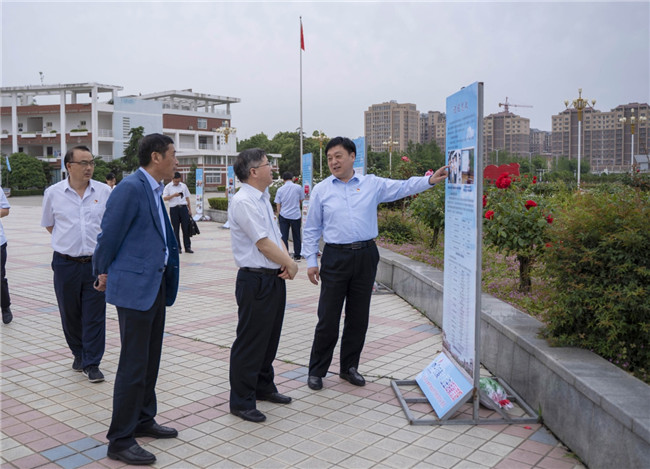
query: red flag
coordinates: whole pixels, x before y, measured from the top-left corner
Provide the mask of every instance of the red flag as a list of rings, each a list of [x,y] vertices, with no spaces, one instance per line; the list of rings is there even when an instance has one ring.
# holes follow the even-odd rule
[[[303,29],[302,22],[300,24],[300,35],[301,49],[304,50],[305,50],[304,37],[303,33]]]

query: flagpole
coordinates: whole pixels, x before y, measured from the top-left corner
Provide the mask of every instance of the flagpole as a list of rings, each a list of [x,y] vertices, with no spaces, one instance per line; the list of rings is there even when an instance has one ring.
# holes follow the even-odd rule
[[[302,52],[304,48],[304,40],[302,24],[302,18],[300,15],[300,32],[301,36],[300,57],[300,143],[299,164],[301,175],[301,180],[304,185],[302,170],[303,141],[303,129],[302,94]]]

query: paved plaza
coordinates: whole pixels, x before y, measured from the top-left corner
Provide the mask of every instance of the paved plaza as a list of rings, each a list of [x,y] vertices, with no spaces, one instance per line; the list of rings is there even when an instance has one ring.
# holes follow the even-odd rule
[[[155,467],[166,468],[294,468],[526,468],[565,469],[585,467],[542,425],[480,425],[410,426],[391,388],[391,380],[413,379],[441,349],[441,330],[400,297],[381,289],[372,298],[370,325],[360,367],[368,385],[358,388],[338,378],[338,350],[322,391],[311,391],[306,385],[307,367],[315,324],[319,289],[308,281],[304,259],[296,280],[287,282],[287,310],[275,368],[279,391],[294,398],[288,406],[259,401],[258,408],[268,416],[263,424],[247,422],[230,414],[228,375],[230,347],[234,339],[237,321],[234,287],[237,270],[230,250],[230,233],[217,222],[201,222],[201,234],[193,239],[194,254],[182,253],[179,295],[174,306],[168,309],[160,375],[158,381],[158,423],[179,429],[179,438],[163,440],[140,438],[139,442],[158,457]],[[7,276],[12,299],[13,323],[0,326],[2,371],[1,392],[1,468],[116,468],[125,464],[106,458],[106,434],[111,415],[113,384],[121,347],[116,310],[111,304],[107,308],[106,352],[101,367],[107,381],[94,384],[71,369],[73,358],[64,340],[52,282],[50,235],[40,225],[42,197],[10,198],[11,214],[2,220],[8,240]],[[432,411],[428,405],[416,404],[413,410],[420,416]]]

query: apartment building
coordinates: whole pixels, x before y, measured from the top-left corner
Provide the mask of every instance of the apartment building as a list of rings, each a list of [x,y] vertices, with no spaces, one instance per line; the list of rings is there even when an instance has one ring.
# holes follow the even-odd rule
[[[94,155],[108,161],[122,157],[129,141],[131,128],[143,126],[146,133],[158,132],[169,136],[174,140],[180,165],[179,172],[187,174],[192,164],[204,168],[205,186],[225,185],[226,179],[226,168],[233,163],[236,153],[236,130],[232,125],[231,104],[240,103],[240,98],[197,93],[190,89],[167,91],[143,95],[119,97],[121,86],[93,83],[0,87],[2,102],[0,110],[0,152],[5,155],[21,151],[60,168],[62,157],[71,146],[87,145]],[[269,155],[276,170],[280,155]],[[54,170],[54,180],[61,180],[62,171]]]
[[[445,150],[446,140],[446,114],[436,111],[429,111],[425,113],[420,114],[420,138],[419,143],[428,143],[432,141],[435,141],[440,149]]]
[[[483,134],[483,158],[484,164],[493,163],[488,161],[488,155],[492,152],[505,150],[512,155],[516,155],[520,157],[530,157],[531,153],[530,144],[530,120],[507,111],[496,113],[484,117]]]
[[[634,155],[647,155],[650,148],[650,108],[647,103],[631,103],[620,105],[606,113],[595,109],[588,108],[583,111],[581,130],[581,159],[589,162],[590,167],[593,172],[609,171],[616,172],[631,171],[634,162],[632,155],[632,137],[634,137]],[[552,117],[552,153],[554,158],[565,157],[576,160],[578,156],[578,112],[574,109],[567,109]],[[633,116],[635,124],[633,129],[631,125]]]
[[[552,133],[549,131],[545,131],[537,129],[530,129],[529,146],[529,151],[534,155],[546,155],[550,156],[552,151],[552,138],[551,140]]]
[[[409,142],[418,143],[420,139],[420,114],[415,104],[407,103],[398,103],[393,100],[385,103],[371,105],[364,113],[364,132],[366,143],[372,151],[405,151]],[[389,148],[391,140],[394,144]]]

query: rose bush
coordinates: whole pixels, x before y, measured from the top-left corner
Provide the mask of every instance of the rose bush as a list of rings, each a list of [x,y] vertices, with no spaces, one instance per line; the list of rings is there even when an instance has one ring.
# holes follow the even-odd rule
[[[549,239],[548,228],[553,221],[547,201],[538,195],[534,195],[532,189],[536,183],[536,179],[521,178],[504,173],[497,178],[494,186],[489,186],[483,199],[484,213],[483,233],[485,241],[494,246],[497,250],[510,255],[516,255],[519,265],[519,275],[520,279],[519,290],[523,292],[529,292],[531,285],[530,270],[534,262],[543,252]]]

